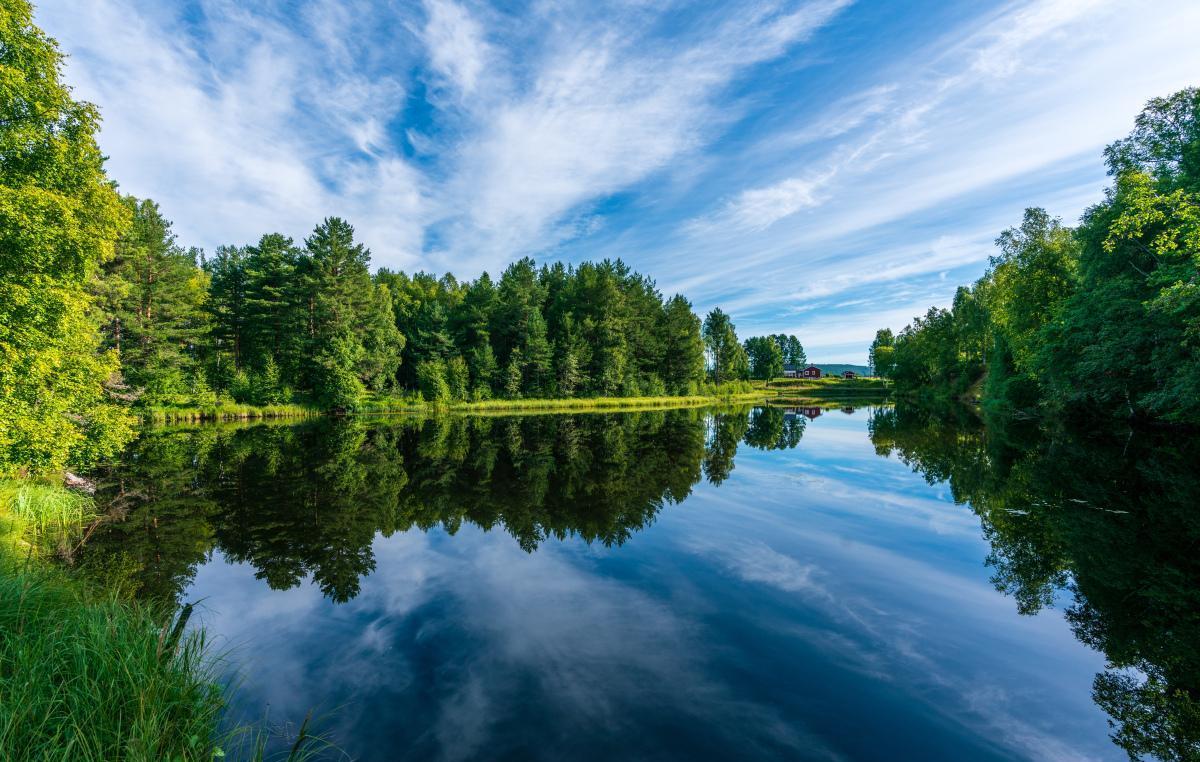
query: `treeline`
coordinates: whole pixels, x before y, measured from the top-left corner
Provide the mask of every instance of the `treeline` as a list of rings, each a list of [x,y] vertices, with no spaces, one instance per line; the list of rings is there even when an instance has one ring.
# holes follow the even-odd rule
[[[1122,414],[1192,424],[1200,423],[1200,89],[1190,88],[1166,98],[1153,99],[1137,118],[1134,132],[1106,148],[1105,161],[1114,181],[1102,202],[1086,211],[1078,228],[1069,228],[1040,209],[1028,209],[1021,225],[1002,233],[988,272],[972,286],[960,288],[950,309],[932,308],[894,337],[888,329],[878,332],[870,352],[877,373],[893,378],[900,389],[938,388],[962,395],[981,381],[979,392],[987,405],[1029,412],[1040,408],[1121,410]]]
[[[327,409],[354,409],[366,394],[417,393],[427,402],[530,398],[625,397],[702,394],[717,384],[778,377],[785,363],[804,363],[804,350],[796,336],[776,335],[739,340],[729,315],[715,308],[702,324],[684,296],[664,299],[652,280],[618,260],[569,266],[559,263],[539,267],[528,257],[510,265],[495,282],[486,272],[474,281],[458,281],[454,276],[369,270],[370,255],[344,219],[326,218],[301,245],[275,232],[248,246],[221,246],[210,259],[197,249],[182,249],[154,202],[125,198],[133,222],[92,284],[106,345],[118,352],[130,396],[147,405],[208,405],[222,399],[255,406],[305,400]]]
[[[712,378],[716,383],[754,379],[768,381],[782,375],[784,364],[804,364],[806,360],[804,350],[797,336],[781,334],[751,337],[739,344],[735,326],[729,316],[717,307],[707,315],[702,327],[702,334],[710,365]]]
[[[354,409],[366,393],[417,391],[428,401],[477,400],[501,397],[651,396],[698,393],[705,378],[705,351],[698,318],[682,295],[664,300],[652,281],[618,261],[537,267],[530,258],[513,263],[495,282],[485,273],[473,282],[423,273],[369,272],[370,255],[344,219],[326,218],[301,245],[279,233],[265,235],[254,245],[220,247],[212,258],[179,246],[154,202],[123,199],[134,222],[94,282],[106,344],[119,351],[126,382],[144,405],[205,404],[225,396],[239,403],[272,404],[302,399],[330,409]]]

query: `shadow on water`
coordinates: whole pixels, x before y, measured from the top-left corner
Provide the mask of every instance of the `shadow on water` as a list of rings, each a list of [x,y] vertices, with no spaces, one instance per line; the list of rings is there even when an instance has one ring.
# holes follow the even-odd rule
[[[375,568],[373,543],[377,535],[440,528],[453,535],[464,523],[504,531],[528,553],[550,540],[572,537],[616,547],[650,524],[666,506],[685,500],[701,479],[718,486],[731,476],[739,446],[771,450],[796,448],[812,419],[854,411],[856,404],[838,402],[704,411],[686,410],[580,415],[320,420],[289,426],[171,428],[148,432],[103,476],[100,496],[116,518],[94,534],[80,562],[142,597],[177,600],[213,551],[250,566],[273,589],[290,589],[310,578],[332,602],[346,602],[359,594],[361,579]],[[980,420],[972,411],[901,406],[871,408],[869,435],[879,456],[896,456],[932,484],[947,483],[956,502],[971,506],[992,549],[984,562],[993,570],[992,582],[1026,615],[1060,604],[1077,639],[1104,654],[1109,666],[1094,679],[1093,699],[1110,717],[1115,742],[1132,756],[1179,760],[1200,759],[1200,444],[1192,437],[1145,431],[1085,432]]]

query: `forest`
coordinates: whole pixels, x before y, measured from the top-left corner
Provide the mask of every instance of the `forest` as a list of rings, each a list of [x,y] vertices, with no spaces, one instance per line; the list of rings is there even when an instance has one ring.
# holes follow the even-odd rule
[[[1085,211],[1078,227],[1070,228],[1041,209],[1028,208],[1020,225],[1001,233],[987,272],[972,286],[959,288],[949,309],[933,307],[895,336],[888,328],[878,331],[869,354],[877,373],[892,378],[900,391],[937,390],[954,396],[977,396],[994,409],[1027,414],[1054,411],[1112,412],[1127,417],[1185,424],[1200,424],[1200,89],[1191,88],[1151,101],[1137,118],[1132,134],[1107,146],[1104,159],[1113,181],[1101,202]]]

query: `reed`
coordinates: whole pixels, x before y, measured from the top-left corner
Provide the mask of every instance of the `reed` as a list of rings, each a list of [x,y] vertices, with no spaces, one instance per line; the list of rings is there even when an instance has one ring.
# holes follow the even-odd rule
[[[764,389],[745,382],[706,389],[697,394],[677,396],[546,398],[496,399],[470,401],[424,401],[417,394],[398,397],[377,397],[365,400],[358,412],[371,413],[435,411],[488,412],[523,411],[564,411],[579,412],[660,409],[703,406],[728,402],[760,399],[764,398]]]
[[[192,407],[152,407],[142,409],[139,413],[145,422],[160,424],[185,423],[208,421],[230,421],[264,419],[299,418],[308,418],[321,415],[321,411],[313,407],[297,404],[282,404],[259,406],[230,403],[220,403],[215,405]]]
[[[43,556],[70,540],[81,532],[84,525],[96,518],[93,502],[90,497],[57,485],[29,480],[0,480],[0,536],[10,545],[29,555]]]
[[[0,696],[0,759],[43,760],[212,760],[220,747],[215,743],[223,701],[219,684],[205,658],[206,646],[202,633],[181,633],[173,640],[174,623],[164,627],[160,611],[112,597],[89,600],[72,583],[49,571],[11,565],[0,573]]]
[[[293,744],[273,757],[267,753],[269,737],[265,723],[223,724],[226,691],[220,674],[221,657],[210,650],[202,628],[188,628],[191,606],[178,608],[129,600],[50,562],[47,545],[78,540],[86,523],[96,518],[91,498],[50,483],[5,479],[0,486],[0,760],[127,762],[214,760],[223,758],[251,760],[280,759],[301,762],[333,748],[306,722]]]

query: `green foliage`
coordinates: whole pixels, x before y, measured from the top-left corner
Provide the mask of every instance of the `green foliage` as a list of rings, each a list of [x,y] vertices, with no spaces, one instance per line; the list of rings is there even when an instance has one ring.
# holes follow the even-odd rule
[[[738,341],[735,327],[728,315],[718,308],[714,308],[705,318],[702,328],[702,335],[709,360],[710,373],[713,381],[718,384],[724,381],[749,379],[750,363],[745,350]]]
[[[895,336],[889,327],[877,331],[868,353],[868,361],[873,374],[885,378],[891,377],[894,371],[895,360],[894,355]]]
[[[776,336],[764,336],[747,338],[743,346],[749,362],[749,369],[750,377],[759,380],[769,380],[782,376],[784,363],[784,353],[783,348],[786,344],[786,336],[782,342]]]
[[[996,588],[1012,597],[1019,612],[1029,615],[1067,599],[1065,618],[1079,640],[1104,655],[1106,666],[1093,682],[1093,699],[1109,714],[1113,740],[1134,759],[1193,760],[1200,756],[1200,617],[1200,558],[1192,550],[1200,538],[1200,516],[1195,509],[1195,496],[1200,489],[1197,440],[1164,430],[1066,430],[1058,425],[1041,429],[993,415],[985,426],[967,410],[922,407],[901,402],[894,408],[875,411],[870,426],[877,453],[897,456],[932,483],[947,481],[955,501],[968,504],[979,517],[991,550],[988,561]]]
[[[517,399],[521,397],[521,393],[523,372],[522,373],[523,362],[519,351],[514,351],[511,355],[505,373],[504,387],[503,391],[505,396],[510,399]]]
[[[466,361],[458,354],[446,361],[446,380],[451,398],[458,401],[465,401],[471,399],[470,374]]]
[[[110,385],[116,384],[117,356],[101,351],[85,285],[99,264],[112,256],[115,241],[128,223],[128,214],[104,174],[103,157],[94,139],[99,119],[95,106],[74,100],[60,80],[62,59],[55,43],[33,24],[31,7],[22,0],[6,0],[0,8],[0,475],[20,470],[53,471],[70,463],[85,464],[113,453],[130,437],[130,422],[112,397]]]
[[[148,404],[162,404],[187,399],[191,392],[189,381],[198,371],[199,344],[208,327],[204,310],[208,279],[197,265],[195,251],[185,251],[177,245],[169,222],[165,220],[154,202],[125,197],[121,200],[130,211],[132,224],[117,242],[114,257],[106,263],[94,287],[98,295],[98,306],[104,314],[103,331],[107,345],[118,352],[124,377]],[[226,251],[224,257],[236,255]]]
[[[772,337],[779,346],[783,356],[783,363],[800,367],[807,365],[807,359],[805,351],[800,341],[796,336],[792,335],[777,334]]]
[[[664,351],[662,369],[663,381],[671,394],[684,394],[695,381],[703,377],[705,368],[705,348],[701,333],[701,322],[693,312],[690,302],[680,294],[667,301],[662,327]]]
[[[439,360],[425,360],[417,364],[417,376],[418,388],[425,401],[437,403],[447,402],[455,397],[447,380],[446,364]]]
[[[461,283],[450,275],[439,277],[421,272],[411,275],[382,270],[374,278],[391,291],[397,328],[409,338],[398,378],[399,386],[410,389],[417,387],[416,369],[420,362],[461,357],[467,362],[471,398],[539,398],[585,396],[634,396],[660,390],[670,394],[684,394],[703,374],[703,353],[698,320],[683,296],[664,301],[651,280],[632,272],[620,260],[581,264],[573,268],[559,263],[538,268],[530,258],[510,264],[495,284],[486,273],[472,283]]]
[[[362,353],[362,347],[351,335],[341,334],[332,337],[324,348],[317,351],[310,370],[315,401],[323,410],[350,411],[356,409],[365,392],[365,388],[354,369]]]

